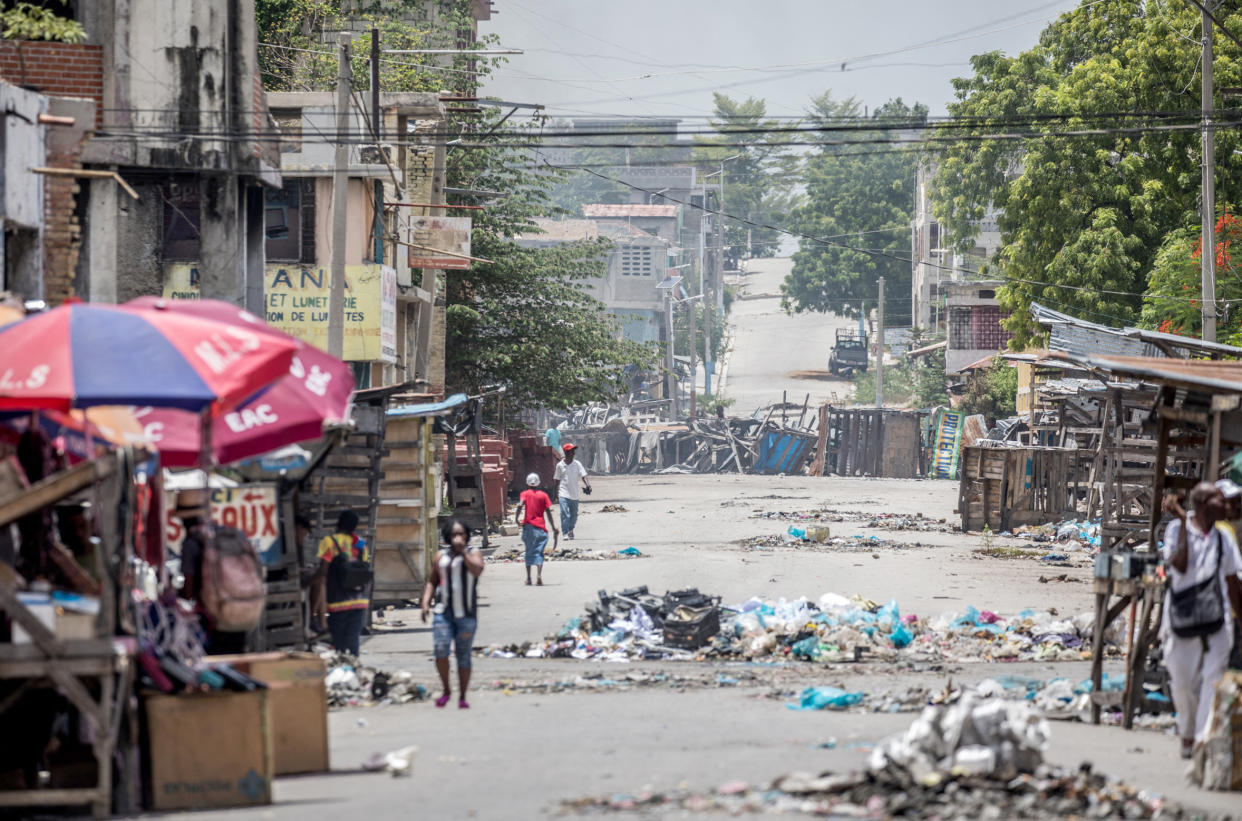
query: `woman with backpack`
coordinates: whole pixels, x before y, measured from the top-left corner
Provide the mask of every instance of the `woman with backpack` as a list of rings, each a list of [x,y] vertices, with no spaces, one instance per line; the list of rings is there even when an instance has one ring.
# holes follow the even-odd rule
[[[358,657],[360,651],[360,639],[369,607],[368,590],[371,574],[365,541],[355,533],[360,518],[353,511],[345,510],[340,513],[335,531],[320,541],[317,553],[320,563],[314,585],[326,585],[327,618],[332,648]]]
[[[1162,552],[1169,578],[1162,629],[1165,662],[1169,671],[1183,758],[1192,757],[1196,743],[1204,739],[1216,686],[1227,669],[1234,628],[1230,606],[1242,618],[1242,587],[1237,574],[1242,571],[1242,555],[1234,538],[1216,525],[1225,516],[1225,499],[1220,489],[1208,482],[1201,482],[1191,490],[1189,515],[1172,498],[1166,500],[1164,509],[1175,516],[1165,530]]]
[[[434,702],[438,708],[444,708],[451,696],[449,677],[449,651],[452,644],[457,660],[459,688],[459,709],[469,709],[466,695],[471,673],[471,652],[477,625],[477,580],[484,568],[483,556],[477,549],[468,547],[470,532],[464,523],[454,517],[443,526],[442,536],[448,547],[440,550],[424,591],[421,604],[421,620],[426,623],[434,598],[433,636],[435,664],[443,686],[443,694]]]

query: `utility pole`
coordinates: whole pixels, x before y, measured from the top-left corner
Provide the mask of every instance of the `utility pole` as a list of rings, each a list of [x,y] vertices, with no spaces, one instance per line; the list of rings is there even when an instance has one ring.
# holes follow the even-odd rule
[[[371,118],[373,134],[377,144],[377,148],[382,148],[379,144],[382,140],[383,125],[381,117],[379,79],[380,39],[378,27],[371,28],[370,72],[371,104]]]
[[[343,358],[345,279],[345,262],[347,235],[347,194],[349,151],[348,136],[349,128],[351,72],[349,49],[351,35],[341,32],[338,36],[338,69],[336,103],[336,128],[337,132],[333,176],[332,218],[333,222],[330,261],[330,286],[328,320],[328,352],[339,359]]]
[[[878,277],[878,315],[876,341],[876,408],[883,408],[884,401],[883,388],[884,333],[884,299],[885,277]]]
[[[371,109],[370,119],[375,146],[378,151],[384,152],[382,141],[383,124],[381,114],[379,82],[380,36],[378,27],[372,27],[369,66],[370,73]],[[384,208],[383,181],[379,179],[372,180],[374,215],[372,228],[373,238],[373,262],[384,264]]]
[[[676,419],[680,417],[676,376],[674,369],[674,345],[673,310],[673,296],[671,291],[667,294],[665,332],[666,349],[665,354],[666,380],[666,394],[670,401],[671,419]]]
[[[715,310],[714,291],[714,280],[716,268],[714,254],[708,254],[703,241],[705,226],[701,221],[700,243],[702,297],[702,303],[704,307],[704,329],[703,360],[705,372],[704,380],[705,396],[710,397],[712,389],[711,385],[714,365],[712,347],[712,317]]]
[[[1201,6],[1202,46],[1202,77],[1201,100],[1202,122],[1202,171],[1201,194],[1202,247],[1201,260],[1202,280],[1201,284],[1202,340],[1216,342],[1215,234],[1214,229],[1215,214],[1214,195],[1215,157],[1214,134],[1211,120],[1213,111],[1213,22],[1206,6]]]
[[[689,328],[689,343],[690,377],[689,381],[690,393],[690,418],[695,420],[697,412],[697,389],[696,385],[697,373],[697,360],[696,356],[697,338],[697,306],[693,300],[689,300],[685,303],[688,310]]]

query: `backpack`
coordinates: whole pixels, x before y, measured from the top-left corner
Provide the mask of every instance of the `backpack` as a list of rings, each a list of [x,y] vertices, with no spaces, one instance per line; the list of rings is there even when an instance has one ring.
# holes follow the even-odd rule
[[[1220,563],[1223,551],[1223,544],[1219,530],[1212,528],[1217,544],[1217,564],[1208,578],[1181,590],[1170,590],[1170,604],[1169,608],[1170,626],[1174,635],[1183,638],[1192,638],[1212,635],[1222,628],[1225,622],[1225,607],[1219,576]],[[1184,525],[1180,538],[1185,539]]]
[[[344,592],[353,593],[359,592],[368,586],[372,579],[373,571],[369,563],[363,560],[356,560],[352,558],[352,544],[342,552],[337,536],[345,534],[332,534],[333,544],[337,549],[329,567],[329,571],[336,586]]]
[[[261,562],[255,548],[245,534],[236,528],[218,526],[203,529],[204,543],[201,580],[200,603],[212,622],[214,629],[227,632],[246,632],[258,628],[265,606],[265,589]]]

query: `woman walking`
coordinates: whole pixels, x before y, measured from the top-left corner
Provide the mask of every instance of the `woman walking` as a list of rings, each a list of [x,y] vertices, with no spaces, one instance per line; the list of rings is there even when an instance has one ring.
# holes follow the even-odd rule
[[[484,568],[483,555],[475,548],[468,547],[470,532],[460,520],[451,519],[443,526],[442,537],[448,546],[440,549],[422,598],[422,621],[426,623],[434,599],[433,635],[435,664],[443,686],[443,694],[435,701],[437,708],[444,708],[451,696],[449,677],[449,653],[451,644],[457,659],[459,690],[458,709],[469,709],[466,697],[471,671],[471,650],[477,626],[477,580]]]

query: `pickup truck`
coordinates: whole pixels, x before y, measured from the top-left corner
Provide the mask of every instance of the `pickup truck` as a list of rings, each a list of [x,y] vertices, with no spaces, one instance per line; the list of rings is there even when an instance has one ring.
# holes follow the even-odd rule
[[[837,329],[834,346],[829,356],[829,371],[834,375],[838,375],[856,370],[866,371],[869,363],[868,340],[867,334],[854,329]]]

